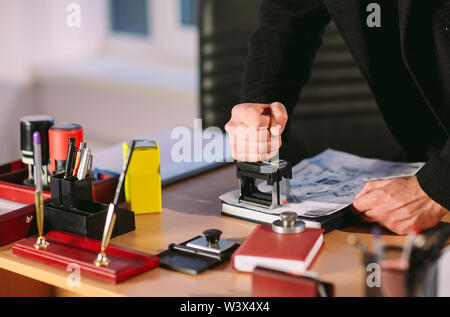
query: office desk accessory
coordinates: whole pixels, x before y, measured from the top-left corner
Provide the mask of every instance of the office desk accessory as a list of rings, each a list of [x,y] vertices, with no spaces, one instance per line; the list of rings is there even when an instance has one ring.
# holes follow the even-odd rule
[[[63,173],[56,175],[52,176],[50,180],[51,194],[51,200],[45,204],[46,226],[46,230],[56,230],[68,232],[87,237],[100,240],[102,238],[105,221],[108,210],[108,204],[94,201],[93,183],[91,175],[79,180],[75,177],[65,178]],[[135,216],[132,211],[122,208],[116,208],[117,217],[117,221],[113,227],[112,236],[114,237],[135,230]],[[108,191],[112,191],[113,185],[118,183],[113,179],[107,182],[103,182],[103,186],[108,185]]]
[[[74,177],[76,173],[77,180],[81,180],[85,179],[88,175],[92,175],[91,167],[93,158],[92,152],[91,152],[90,148],[86,147],[80,149],[79,154],[80,158],[79,162],[79,166],[74,170]]]
[[[29,186],[34,186],[35,184],[33,172],[34,172],[33,145],[33,136],[34,132],[39,132],[41,137],[42,163],[42,182],[44,187],[48,185],[49,148],[48,133],[51,126],[53,126],[54,122],[53,118],[45,115],[33,115],[20,118],[20,145],[22,156],[22,163],[29,165],[29,173],[28,178],[23,182]]]
[[[229,260],[233,252],[240,246],[234,241],[220,239],[222,232],[216,229],[203,230],[203,236],[198,236],[179,244],[173,243],[169,245],[169,249],[159,254],[160,262],[160,266],[168,269],[193,275],[199,274],[208,269],[214,268],[216,266]]]
[[[334,286],[330,283],[319,280],[318,276],[312,272],[306,272],[302,275],[294,275],[283,272],[260,267],[256,267],[252,273],[252,296],[255,297],[330,297],[334,296]]]
[[[116,210],[118,204],[129,166],[136,143],[135,141],[132,141],[131,145],[127,154],[127,157],[124,163],[123,167],[116,190],[113,202],[109,204],[108,210],[104,227],[100,252],[94,262],[95,266],[109,266],[110,260],[106,256],[106,249],[110,241],[117,217]]]
[[[67,179],[73,175],[73,171],[76,157],[76,151],[75,138],[70,137],[69,139],[66,159],[66,163],[64,175],[64,178]]]
[[[158,142],[150,140],[136,140],[133,156],[130,162],[125,180],[125,198],[131,210],[137,214],[153,213],[157,213],[161,212],[161,186],[160,163],[160,152]],[[125,142],[123,146],[124,162],[129,151],[128,144]]]
[[[375,254],[377,261],[378,262],[384,259],[385,257],[385,252],[383,243],[381,235],[381,228],[376,225],[372,227],[373,246],[374,245]]]
[[[33,246],[37,249],[45,249],[49,244],[45,239],[43,235],[44,227],[44,205],[42,189],[42,175],[41,144],[41,138],[39,132],[34,132],[33,137],[34,152],[35,184],[35,208],[38,236],[37,240]]]
[[[273,162],[237,162],[236,165],[240,191],[237,203],[244,202],[272,209],[278,206],[285,205],[289,202],[291,202],[290,187],[290,179],[292,179],[292,168],[289,162],[282,160],[278,160]],[[265,180],[271,188],[271,193],[263,192],[258,189],[256,182],[258,180]]]
[[[24,164],[21,160],[17,160],[0,166],[0,184],[7,186],[11,186],[11,190],[19,190],[31,188],[34,188],[34,186],[23,185],[28,176],[28,166]],[[112,201],[117,184],[118,178],[110,174],[102,173],[96,173],[95,177],[92,178],[93,201],[103,203],[109,204]],[[43,189],[44,196],[50,197],[50,186],[48,186]],[[51,186],[51,176],[50,178],[50,184]]]
[[[280,214],[280,218],[279,220],[275,220],[272,224],[272,230],[277,233],[284,234],[290,234],[303,232],[305,229],[305,224],[302,220],[297,220],[297,213],[293,212],[284,212]]]
[[[431,281],[432,286],[430,284],[430,272],[436,269],[437,264],[443,253],[448,243],[450,236],[450,226],[442,226],[438,225],[419,234],[413,233],[411,234],[415,237],[412,243],[409,260],[409,267],[407,281],[408,296],[427,296],[427,293],[431,293],[436,294],[436,281]],[[431,276],[431,278],[437,279],[437,276]]]
[[[258,266],[277,270],[295,274],[301,274],[307,270],[318,253],[323,243],[323,229],[312,229],[294,230],[296,221],[295,217],[291,218],[292,214],[282,214],[281,218],[281,222],[274,226],[266,225],[258,225],[256,228],[233,255],[232,260],[233,266],[235,270],[243,272],[252,272]],[[280,225],[284,229],[289,229],[281,234]],[[289,221],[285,220],[289,217]]]
[[[73,138],[76,146],[83,142],[83,130],[81,125],[74,123],[56,123],[50,128],[48,132],[49,144],[50,166],[50,172],[53,174],[58,174],[65,171],[67,155],[68,143],[69,138]]]
[[[134,146],[133,142],[130,152],[127,163],[119,180],[114,201],[110,204],[104,225],[103,237],[101,243],[99,241],[70,233],[58,231],[51,231],[44,236],[41,235],[42,231],[42,222],[38,221],[38,228],[39,234],[38,243],[31,244],[33,238],[20,241],[12,246],[13,253],[20,256],[27,257],[54,266],[65,268],[70,264],[75,264],[80,266],[80,273],[114,283],[118,283],[135,275],[156,267],[159,263],[159,259],[155,256],[111,245],[108,247],[110,239],[114,230],[116,217],[115,210],[117,206],[128,164]],[[108,258],[105,256],[108,251]]]
[[[55,231],[51,231],[44,236],[49,245],[46,249],[36,249],[33,245],[33,237],[19,242],[12,246],[13,254],[24,257],[66,270],[69,265],[79,265],[81,276],[85,275],[111,283],[119,283],[136,275],[154,268],[158,266],[159,260],[157,256],[113,245],[109,245],[107,250],[111,263],[107,266],[97,266],[93,263],[97,256],[97,252],[101,247],[100,241],[64,232]]]
[[[35,190],[31,188],[13,184],[4,183],[0,182],[0,199],[2,199],[17,203],[24,206],[17,209],[3,212],[0,215],[0,246],[6,245],[16,241],[33,235],[37,232],[35,212]],[[44,200],[47,200],[51,197],[49,193],[43,192]]]

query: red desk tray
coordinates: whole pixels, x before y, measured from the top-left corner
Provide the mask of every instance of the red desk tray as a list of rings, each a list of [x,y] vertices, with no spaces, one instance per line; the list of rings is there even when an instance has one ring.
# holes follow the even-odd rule
[[[13,187],[16,188],[31,188],[23,184],[24,180],[28,177],[28,167],[18,160],[0,166],[0,184],[16,185],[20,187]],[[115,176],[107,174],[99,174],[97,179],[93,179],[93,191],[94,201],[108,204],[108,203],[112,202],[117,184],[119,179]],[[44,191],[44,194],[49,193],[49,191]]]
[[[16,202],[27,205],[19,209],[14,210],[4,214],[0,215],[0,246],[6,245],[13,242],[34,234],[37,232],[36,227],[36,222],[34,217],[35,211],[35,193],[33,189],[18,185],[0,182],[0,198],[3,199]],[[44,193],[44,199],[50,199],[50,194],[48,193]]]
[[[110,244],[106,251],[107,256],[111,261],[107,267],[98,267],[93,263],[99,253],[101,245],[100,241],[68,233],[57,231],[51,231],[45,237],[50,245],[45,249],[37,249],[33,246],[36,241],[35,237],[30,238],[20,241],[12,246],[13,254],[31,259],[56,267],[66,269],[69,264],[75,264],[79,265],[81,274],[112,283],[118,283],[136,275],[154,268],[159,265],[159,258],[156,256],[128,249]]]

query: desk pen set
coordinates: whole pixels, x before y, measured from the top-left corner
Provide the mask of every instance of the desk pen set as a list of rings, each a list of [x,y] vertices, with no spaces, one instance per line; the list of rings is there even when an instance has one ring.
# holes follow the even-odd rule
[[[88,174],[82,179],[75,178],[73,171],[67,170],[62,174],[51,177],[51,200],[44,202],[42,198],[42,186],[38,177],[36,183],[36,214],[38,234],[37,239],[33,237],[23,240],[13,245],[12,250],[14,254],[25,257],[64,269],[70,264],[76,264],[80,266],[81,273],[96,278],[113,283],[118,283],[133,276],[151,269],[159,265],[159,258],[155,256],[109,244],[111,237],[135,230],[134,213],[117,207],[123,187],[125,176],[134,146],[133,142],[118,182],[113,202],[108,205],[92,202],[92,179]],[[34,153],[35,173],[39,174],[40,164],[40,138],[39,133],[35,131],[35,149]],[[44,228],[50,228],[53,230],[44,235]]]
[[[91,167],[92,161],[92,154],[84,141],[81,145],[76,156],[75,140],[71,139],[69,143],[65,171],[61,173],[51,176],[50,181],[51,200],[45,204],[45,219],[46,227],[52,230],[60,230],[95,239],[102,239],[103,229],[109,205],[93,201],[93,188]],[[134,213],[126,209],[116,208],[117,222],[113,226],[112,237],[129,232],[135,229],[135,224]]]
[[[381,228],[375,225],[372,230],[373,238],[373,247],[374,251],[371,253],[363,242],[359,241],[357,237],[353,235],[348,236],[348,243],[356,247],[360,252],[364,266],[374,268],[375,263],[380,270],[380,274],[378,277],[379,287],[374,287],[376,279],[372,278],[372,284],[366,283],[366,297],[423,297],[436,296],[437,283],[437,263],[443,252],[450,236],[450,227],[439,228],[437,227],[420,232],[418,228],[414,227],[407,236],[403,247],[400,246],[384,245],[381,236]]]

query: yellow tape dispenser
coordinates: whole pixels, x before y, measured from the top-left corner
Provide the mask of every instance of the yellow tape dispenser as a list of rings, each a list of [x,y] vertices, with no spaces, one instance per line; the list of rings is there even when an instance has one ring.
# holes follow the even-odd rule
[[[135,146],[125,179],[125,197],[130,209],[137,214],[154,213],[161,213],[161,187],[160,164],[160,154],[158,142],[150,140],[136,140]],[[124,162],[129,149],[126,141],[123,145]]]

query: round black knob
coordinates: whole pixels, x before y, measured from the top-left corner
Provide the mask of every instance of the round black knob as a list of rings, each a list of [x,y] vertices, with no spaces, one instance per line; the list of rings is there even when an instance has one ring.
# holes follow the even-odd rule
[[[222,233],[220,230],[216,229],[210,229],[203,231],[203,234],[210,245],[215,245],[219,242],[220,236]]]

